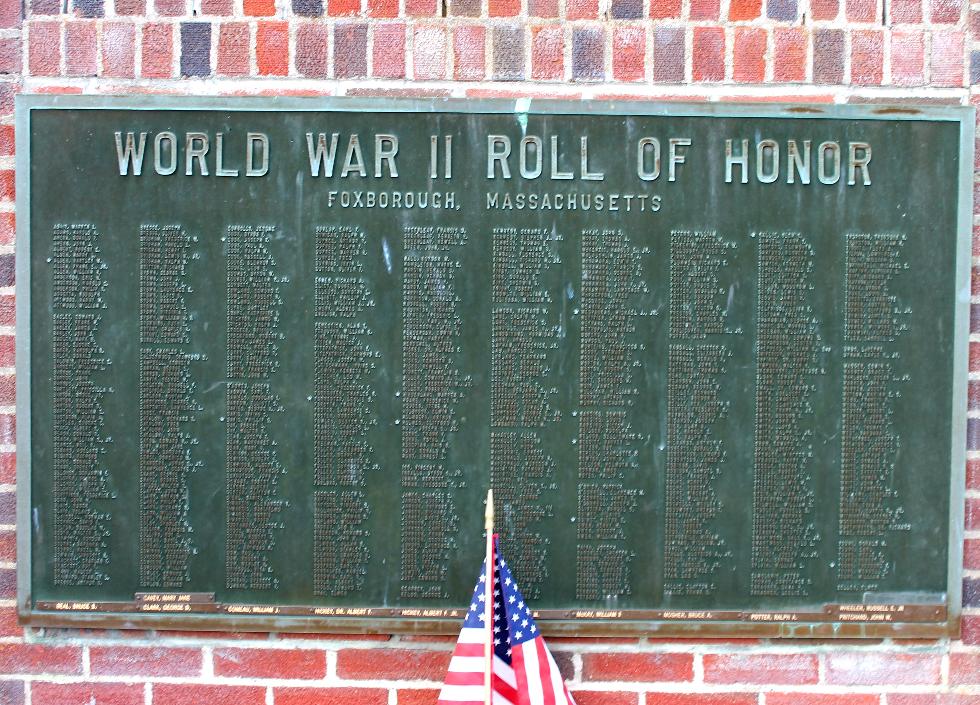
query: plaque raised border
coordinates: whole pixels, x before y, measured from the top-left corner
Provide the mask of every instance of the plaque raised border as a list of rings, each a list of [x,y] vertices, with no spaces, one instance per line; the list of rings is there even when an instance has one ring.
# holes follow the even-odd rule
[[[877,621],[873,616],[884,611],[873,605],[831,605],[814,612],[709,612],[657,610],[618,612],[585,609],[542,610],[536,614],[545,634],[566,635],[727,636],[800,637],[886,637],[939,638],[958,635],[961,614],[966,430],[974,146],[974,109],[967,107],[859,105],[700,104],[629,102],[573,102],[542,100],[397,100],[370,98],[265,98],[23,95],[16,98],[17,195],[16,300],[17,526],[17,607],[21,622],[35,626],[345,632],[384,633],[456,633],[463,609],[326,608],[225,605],[188,614],[142,611],[137,603],[34,603],[31,592],[31,439],[30,132],[31,113],[35,110],[123,109],[137,111],[169,110],[284,111],[515,113],[712,117],[783,118],[954,122],[958,124],[960,168],[958,178],[955,329],[953,371],[948,570],[944,604],[919,604],[906,600],[904,621]],[[144,596],[141,600],[207,604],[207,596],[175,593]]]

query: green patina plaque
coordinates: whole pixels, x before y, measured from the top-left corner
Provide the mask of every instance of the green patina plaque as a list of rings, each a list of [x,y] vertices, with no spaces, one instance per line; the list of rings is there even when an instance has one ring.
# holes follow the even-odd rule
[[[18,432],[21,613],[33,623],[291,629],[452,631],[458,625],[482,557],[483,498],[492,483],[503,552],[545,626],[568,633],[946,634],[955,629],[959,610],[973,117],[968,109],[635,106],[585,103],[98,99],[22,98],[18,116]]]

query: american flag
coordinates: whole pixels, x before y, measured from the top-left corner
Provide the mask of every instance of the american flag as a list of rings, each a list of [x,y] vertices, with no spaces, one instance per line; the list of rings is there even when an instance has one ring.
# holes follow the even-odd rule
[[[468,705],[485,703],[486,692],[485,685],[486,646],[489,636],[493,639],[492,684],[492,705],[576,705],[568,692],[558,668],[539,633],[530,608],[525,602],[505,561],[500,557],[495,536],[493,542],[494,569],[492,578],[493,620],[492,632],[486,628],[487,568],[485,561],[459,637],[437,705]]]

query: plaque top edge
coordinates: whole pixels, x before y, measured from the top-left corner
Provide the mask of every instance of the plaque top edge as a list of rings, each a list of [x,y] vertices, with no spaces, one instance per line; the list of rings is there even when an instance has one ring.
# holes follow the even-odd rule
[[[693,101],[655,101],[638,94],[635,99],[603,100],[542,99],[531,96],[507,98],[396,97],[233,96],[111,95],[18,94],[14,100],[19,112],[42,109],[200,110],[338,112],[413,112],[510,114],[613,115],[679,117],[844,119],[900,121],[919,120],[965,122],[972,121],[976,110],[972,106],[903,104],[900,99],[893,103],[871,104],[835,104],[753,101],[705,103]]]

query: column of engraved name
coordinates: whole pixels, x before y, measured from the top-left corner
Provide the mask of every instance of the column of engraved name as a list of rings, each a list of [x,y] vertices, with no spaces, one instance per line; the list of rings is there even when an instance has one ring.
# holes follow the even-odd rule
[[[634,247],[622,230],[590,230],[582,232],[581,333],[579,420],[579,472],[577,509],[576,598],[594,600],[631,593],[631,564],[635,556],[626,546],[626,524],[637,507],[637,491],[627,488],[624,483],[637,473],[639,436],[629,423],[629,413],[638,392],[633,382],[638,354],[644,344],[631,341],[639,313],[633,297],[645,291],[641,260],[644,250]]]
[[[188,271],[193,240],[180,226],[143,225],[140,233],[140,584],[145,587],[179,589],[189,578],[189,560],[195,550],[189,518],[188,478],[201,464],[194,458],[194,429],[199,405],[195,398],[195,385],[192,379],[192,365],[203,357],[191,351],[191,323],[186,300],[189,290]]]
[[[369,438],[369,431],[377,422],[375,393],[369,383],[380,355],[370,343],[373,331],[363,320],[363,314],[375,305],[364,271],[367,250],[366,235],[357,227],[319,227],[315,232],[314,413],[314,592],[319,595],[340,596],[357,592],[363,585],[370,553],[367,545],[369,508],[364,489],[367,473],[379,469]]]
[[[491,413],[491,480],[498,509],[498,527],[511,549],[508,556],[522,574],[522,587],[529,598],[535,596],[547,575],[548,541],[540,523],[554,511],[547,494],[555,488],[556,461],[542,447],[542,430],[560,419],[560,412],[551,402],[557,390],[547,385],[551,361],[558,346],[560,328],[551,309],[552,299],[542,279],[549,267],[561,264],[554,244],[561,238],[549,229],[496,228],[493,232],[493,275]]]
[[[91,225],[55,226],[52,236],[51,272],[52,276],[53,447],[54,515],[54,583],[58,585],[99,585],[109,580],[106,571],[111,558],[108,545],[111,515],[108,510],[112,494],[104,456],[111,441],[103,432],[105,416],[102,399],[112,389],[101,382],[112,362],[97,341],[106,304],[104,295],[107,284],[105,274],[106,264],[100,253],[100,233]]]
[[[840,525],[838,551],[838,590],[865,591],[879,589],[880,581],[894,572],[895,554],[889,547],[889,533],[909,529],[894,482],[894,474],[902,442],[892,420],[896,401],[908,376],[896,372],[902,360],[895,344],[907,330],[911,309],[905,308],[893,292],[894,279],[909,267],[902,257],[906,236],[897,234],[848,234],[845,239],[845,329],[842,432],[841,449]]]
[[[664,558],[665,594],[708,595],[716,589],[715,578],[727,553],[725,541],[716,531],[714,523],[722,504],[712,485],[721,471],[725,450],[715,428],[726,415],[728,404],[720,398],[720,383],[731,353],[725,341],[726,290],[720,287],[719,272],[729,264],[729,250],[735,246],[712,232],[675,231],[671,234],[670,275],[667,428],[667,465],[665,483],[665,509]]]
[[[408,227],[404,234],[403,283],[403,347],[401,507],[401,596],[405,598],[443,598],[447,596],[445,579],[454,548],[458,519],[453,493],[461,473],[447,464],[451,436],[459,427],[457,407],[470,383],[460,370],[461,350],[461,324],[457,278],[461,276],[459,255],[467,243],[467,233],[461,228]]]
[[[279,585],[270,560],[281,524],[278,516],[286,503],[278,495],[279,480],[284,471],[270,429],[275,414],[282,412],[282,405],[271,384],[280,366],[279,349],[283,335],[279,330],[282,278],[276,274],[276,262],[268,246],[277,230],[271,226],[230,226],[227,233],[227,356],[226,473],[227,493],[226,586],[235,589],[274,589]]]
[[[808,299],[813,277],[813,250],[802,236],[792,233],[762,233],[758,236],[757,373],[753,499],[751,594],[755,595],[806,596],[811,585],[806,570],[815,556],[817,536],[814,517],[811,432],[804,427],[812,414],[811,399],[816,376],[824,372],[817,366],[822,346],[817,320]]]

